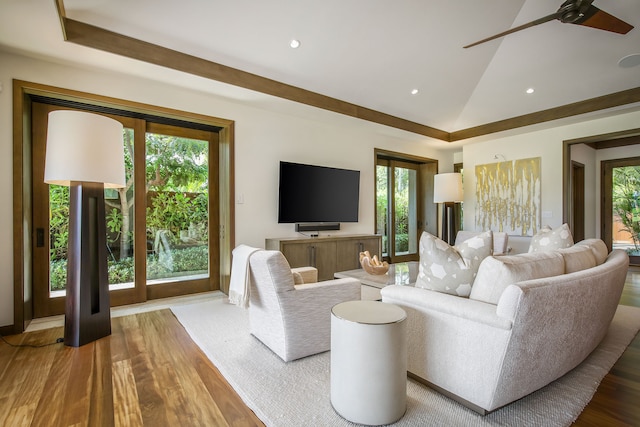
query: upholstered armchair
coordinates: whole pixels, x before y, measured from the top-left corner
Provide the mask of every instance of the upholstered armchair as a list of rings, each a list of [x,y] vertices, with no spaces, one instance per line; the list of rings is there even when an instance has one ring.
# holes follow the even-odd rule
[[[360,299],[360,282],[355,279],[338,279],[315,283],[294,284],[294,275],[298,281],[314,279],[314,269],[307,268],[293,272],[283,254],[278,251],[263,250],[253,253],[249,260],[251,284],[249,312],[251,333],[286,362],[330,350],[330,334],[331,308],[341,302]]]

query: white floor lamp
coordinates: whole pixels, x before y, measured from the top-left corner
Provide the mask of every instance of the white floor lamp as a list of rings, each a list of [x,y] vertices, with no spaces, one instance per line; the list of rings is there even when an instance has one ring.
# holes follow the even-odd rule
[[[79,111],[58,110],[49,113],[44,179],[45,183],[70,186],[69,226],[64,345],[78,347],[111,334],[110,305],[107,266],[107,251],[104,194],[104,188],[121,188],[125,186],[125,175],[122,124],[108,117]]]
[[[442,239],[451,245],[454,244],[455,236],[454,237],[455,224],[454,203],[463,201],[462,177],[460,173],[442,173],[434,175],[434,203],[442,203],[443,207],[442,214]]]

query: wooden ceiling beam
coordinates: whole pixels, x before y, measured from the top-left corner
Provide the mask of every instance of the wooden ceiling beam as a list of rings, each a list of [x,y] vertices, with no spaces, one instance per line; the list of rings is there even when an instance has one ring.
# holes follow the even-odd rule
[[[353,104],[237,69],[150,43],[61,16],[64,37],[66,41],[172,69],[296,102],[334,112],[404,130],[421,135],[449,142],[449,133],[441,130]]]
[[[453,132],[450,135],[450,142],[458,141],[475,137],[517,128],[569,117],[593,112],[624,105],[640,102],[640,88],[634,88],[628,90],[585,100],[528,114]]]
[[[457,141],[583,114],[638,102],[640,102],[640,87],[524,115],[452,132],[448,132],[300,88],[157,45],[68,18],[62,0],[55,0],[65,40],[77,44],[168,68],[277,97],[360,119],[384,125],[447,142]]]

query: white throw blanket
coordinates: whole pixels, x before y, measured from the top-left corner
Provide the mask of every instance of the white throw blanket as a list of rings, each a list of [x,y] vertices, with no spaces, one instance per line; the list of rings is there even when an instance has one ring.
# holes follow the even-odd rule
[[[232,252],[232,262],[229,293],[229,302],[246,309],[249,305],[250,289],[249,259],[252,254],[261,249],[239,244]]]

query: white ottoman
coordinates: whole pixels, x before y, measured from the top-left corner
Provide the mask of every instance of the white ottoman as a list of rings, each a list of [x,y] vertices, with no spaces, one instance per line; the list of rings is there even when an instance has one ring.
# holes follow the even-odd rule
[[[405,311],[396,305],[375,301],[350,301],[335,305],[332,309],[331,324],[331,403],[336,412],[346,419],[355,423],[370,425],[390,424],[400,419],[406,410],[407,361]]]

